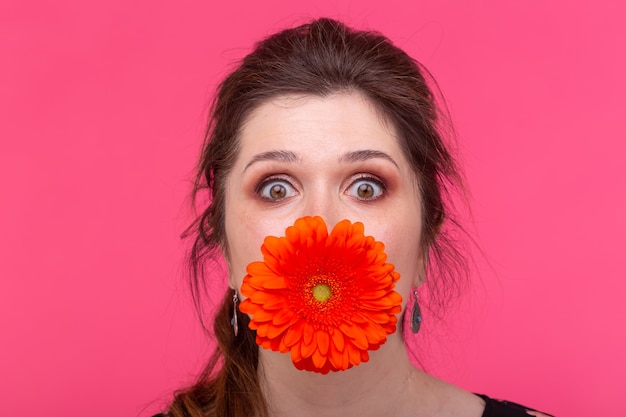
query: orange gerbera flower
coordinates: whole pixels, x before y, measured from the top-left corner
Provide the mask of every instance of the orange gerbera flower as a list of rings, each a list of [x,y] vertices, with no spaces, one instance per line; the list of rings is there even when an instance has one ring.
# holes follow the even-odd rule
[[[383,244],[370,236],[364,236],[364,225],[344,220],[338,223],[329,235],[322,217],[303,217],[287,228],[285,237],[266,237],[261,248],[265,261],[249,263],[240,292],[247,298],[239,305],[241,311],[252,316],[249,327],[256,332],[256,343],[264,348],[285,353],[289,352],[296,368],[325,374],[331,371],[344,370],[369,360],[368,350],[375,350],[386,341],[387,335],[396,331],[397,315],[401,310],[401,296],[392,289],[399,277],[392,264],[387,263]]]

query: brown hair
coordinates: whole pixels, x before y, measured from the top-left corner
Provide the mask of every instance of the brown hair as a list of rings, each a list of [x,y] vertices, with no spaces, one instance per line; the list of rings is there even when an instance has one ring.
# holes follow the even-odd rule
[[[427,266],[429,275],[436,275],[436,279],[431,279],[431,297],[442,301],[458,284],[458,272],[465,269],[457,247],[450,240],[443,223],[453,223],[446,205],[446,194],[452,188],[461,185],[459,172],[441,132],[442,118],[434,96],[425,78],[428,74],[423,67],[379,33],[354,30],[334,20],[320,19],[307,24],[277,33],[260,42],[235,70],[220,85],[212,107],[193,192],[194,203],[202,191],[209,191],[211,202],[184,234],[195,238],[190,254],[192,288],[196,307],[201,310],[201,295],[205,286],[205,266],[217,249],[226,247],[224,219],[225,183],[238,153],[238,134],[246,118],[262,103],[274,97],[289,94],[325,96],[339,92],[358,92],[366,96],[398,131],[401,146],[417,177],[421,192],[423,229],[421,241],[430,261]],[[217,348],[194,386],[177,393],[168,413],[173,417],[227,416],[231,417],[268,416],[268,410],[257,375],[258,351],[254,333],[247,328],[248,317],[239,313],[240,331],[236,338],[230,325],[233,308],[233,290],[228,290],[215,318],[213,329],[217,342]]]

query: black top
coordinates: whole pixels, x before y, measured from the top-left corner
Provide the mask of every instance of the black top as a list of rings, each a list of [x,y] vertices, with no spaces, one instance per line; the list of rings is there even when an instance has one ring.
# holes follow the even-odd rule
[[[492,399],[485,395],[476,394],[485,400],[485,408],[482,417],[527,417],[531,416],[538,417],[551,417],[548,415],[512,402]],[[158,414],[152,417],[167,417],[167,414]]]
[[[513,402],[492,399],[485,395],[476,394],[485,400],[485,408],[482,417],[527,417],[531,416],[540,417],[550,417],[550,415],[543,413],[537,411]]]
[[[509,401],[495,400],[484,395],[480,394],[476,394],[485,401],[485,410],[483,413],[482,417],[527,417],[531,416],[536,417],[550,417],[549,413],[548,415],[519,404],[513,403]],[[167,414],[158,414],[152,417],[167,417]]]

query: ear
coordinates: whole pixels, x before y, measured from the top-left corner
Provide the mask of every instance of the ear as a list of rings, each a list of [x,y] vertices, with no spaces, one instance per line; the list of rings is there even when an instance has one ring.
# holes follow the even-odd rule
[[[425,282],[426,278],[426,273],[428,262],[428,254],[429,248],[425,247],[420,249],[418,256],[418,267],[416,276],[414,276],[412,284],[413,287],[419,287]]]
[[[226,242],[220,242],[218,246],[225,263],[227,276],[228,276],[228,287],[231,289],[237,290],[236,284],[230,272],[232,270],[231,265],[228,249]]]
[[[232,274],[231,273],[232,269],[231,268],[231,264],[229,259],[224,252],[222,252],[226,267],[226,271],[228,278],[228,286],[229,288],[234,290],[238,290],[235,279],[234,279]]]

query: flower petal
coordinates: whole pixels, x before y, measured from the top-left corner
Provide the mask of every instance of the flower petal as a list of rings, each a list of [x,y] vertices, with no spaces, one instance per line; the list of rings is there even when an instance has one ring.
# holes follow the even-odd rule
[[[316,349],[316,345],[314,341],[312,340],[311,339],[311,343],[301,343],[300,348],[301,354],[303,358],[309,358],[313,353]]]
[[[353,343],[357,348],[365,350],[368,348],[368,343],[367,338],[363,332],[361,331],[356,331],[358,332],[354,332],[355,336],[352,340]]]
[[[275,312],[271,312],[268,314],[273,314],[272,323],[277,326],[280,326],[286,323],[289,323],[295,314],[294,312],[288,309],[282,309]]]
[[[300,321],[295,323],[292,327],[289,328],[286,334],[283,339],[283,343],[288,347],[292,347],[302,340],[303,332],[304,322]]]
[[[329,348],[330,343],[330,339],[329,334],[325,331],[319,329],[315,331],[316,340],[319,351],[322,355],[327,355]]]
[[[348,352],[350,364],[357,365],[361,363],[361,357],[359,349],[350,343],[346,344],[346,351]]]
[[[267,331],[264,336],[271,339],[279,338],[289,327],[288,323],[284,323],[282,326],[278,326],[274,325],[262,326],[267,328]]]
[[[339,351],[343,351],[344,347],[344,337],[342,332],[337,329],[333,329],[332,336],[332,340],[334,345]]]
[[[323,368],[326,362],[326,355],[321,353],[319,350],[315,350],[312,355],[311,358],[313,363],[315,367],[319,369]]]
[[[315,331],[313,327],[310,323],[306,322],[304,323],[303,332],[303,341],[305,344],[309,344],[313,343],[313,339]]]

